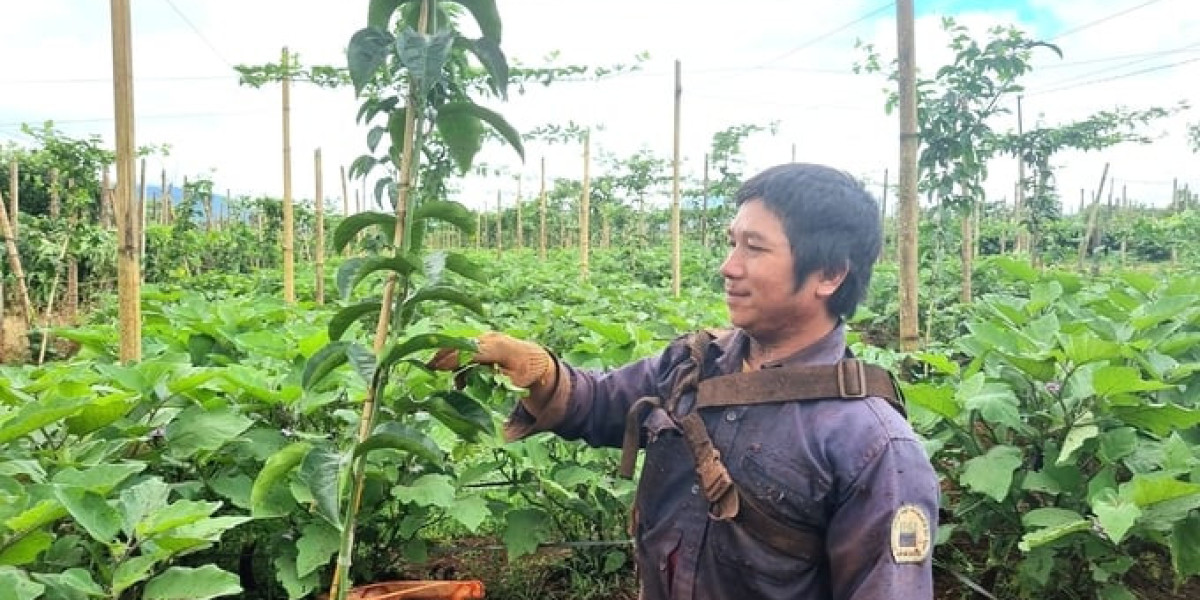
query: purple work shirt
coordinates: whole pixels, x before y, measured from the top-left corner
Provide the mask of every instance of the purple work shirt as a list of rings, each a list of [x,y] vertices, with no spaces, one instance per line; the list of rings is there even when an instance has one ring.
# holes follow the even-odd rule
[[[710,436],[733,479],[777,518],[818,531],[825,539],[825,559],[808,562],[788,556],[757,540],[740,523],[710,519],[708,503],[698,488],[692,457],[675,423],[660,409],[652,409],[643,421],[642,444],[646,451],[636,501],[636,555],[644,600],[922,600],[933,598],[931,560],[939,493],[938,480],[923,449],[905,418],[881,398],[826,400],[705,409],[702,416]],[[582,438],[593,446],[621,446],[627,409],[644,396],[667,397],[677,369],[690,355],[681,337],[660,354],[600,375],[567,367],[573,387],[564,419],[553,430],[566,439]],[[741,371],[749,339],[743,331],[738,330],[710,344],[703,374],[704,378]],[[846,349],[843,326],[839,326],[815,344],[786,359],[763,366],[831,364],[843,358]],[[679,410],[690,411],[695,395],[683,396]]]

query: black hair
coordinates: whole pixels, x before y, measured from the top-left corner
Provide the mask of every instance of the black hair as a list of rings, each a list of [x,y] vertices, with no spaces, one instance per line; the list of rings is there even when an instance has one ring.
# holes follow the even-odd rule
[[[877,202],[858,180],[846,173],[826,166],[803,163],[789,163],[769,168],[745,181],[734,196],[738,207],[751,200],[759,200],[781,220],[792,251],[797,289],[812,273],[820,270],[828,276],[846,270],[845,279],[829,300],[828,307],[831,313],[849,318],[866,295],[874,263],[882,250],[882,224]]]

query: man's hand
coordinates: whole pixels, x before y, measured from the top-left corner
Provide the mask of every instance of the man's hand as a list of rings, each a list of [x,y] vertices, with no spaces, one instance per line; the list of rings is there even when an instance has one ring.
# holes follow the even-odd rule
[[[555,362],[544,348],[535,344],[517,339],[501,333],[487,331],[478,338],[478,351],[471,360],[476,363],[497,366],[504,375],[508,376],[515,385],[530,389],[547,385],[554,376]]]

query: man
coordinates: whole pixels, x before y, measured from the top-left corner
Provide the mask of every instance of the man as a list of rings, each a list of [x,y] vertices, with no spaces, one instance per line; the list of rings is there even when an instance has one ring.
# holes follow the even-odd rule
[[[494,333],[482,335],[474,362],[496,365],[529,392],[510,417],[505,433],[511,441],[543,430],[598,446],[619,446],[627,439],[647,450],[633,514],[642,599],[808,599],[899,600],[932,598],[931,556],[939,487],[928,459],[902,413],[872,390],[859,375],[857,392],[846,392],[843,378],[837,381],[842,397],[800,398],[761,376],[839,364],[847,354],[843,321],[864,297],[882,243],[877,204],[860,184],[844,173],[819,165],[789,164],[771,168],[745,182],[736,196],[738,211],[729,229],[729,255],[721,267],[732,330],[704,338],[679,338],[661,354],[601,375],[570,368],[538,345]],[[737,398],[761,387],[779,399]],[[704,381],[727,397],[704,398]],[[808,379],[794,380],[794,389],[806,387]],[[712,386],[724,379],[737,385]]]

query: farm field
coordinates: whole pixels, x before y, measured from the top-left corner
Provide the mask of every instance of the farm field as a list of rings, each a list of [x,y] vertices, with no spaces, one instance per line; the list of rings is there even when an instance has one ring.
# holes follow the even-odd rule
[[[167,174],[172,142],[134,145],[122,56],[129,2],[112,0],[116,140],[51,121],[19,123],[20,136],[0,148],[0,594],[0,600],[398,598],[631,600],[639,597],[631,510],[639,480],[620,477],[621,452],[542,434],[506,443],[505,424],[527,391],[497,369],[470,361],[489,330],[533,342],[571,366],[602,373],[654,355],[687,333],[730,326],[722,264],[729,253],[739,185],[779,159],[780,120],[746,118],[708,124],[701,154],[683,159],[680,147],[680,62],[675,61],[674,155],[646,146],[626,152],[595,117],[578,123],[566,107],[544,124],[519,128],[511,117],[529,90],[643,77],[647,55],[617,64],[532,66],[509,55],[508,6],[491,0],[370,0],[333,65],[305,64],[286,46],[275,63],[226,65],[246,91],[281,90],[283,194],[224,190],[218,168]],[[857,178],[877,201],[884,239],[868,292],[845,328],[853,355],[893,373],[914,431],[938,478],[932,557],[936,600],[1020,599],[1171,600],[1200,597],[1200,202],[1192,170],[1167,182],[1138,180],[1107,161],[1128,148],[1160,148],[1167,133],[1195,167],[1200,135],[1186,98],[1021,120],[1026,82],[1048,56],[1061,58],[1074,30],[1047,37],[988,20],[918,11],[939,50],[918,69],[903,56],[913,4],[903,0],[874,10],[825,36],[873,19],[901,23],[896,60],[872,37],[838,47],[855,58],[845,74],[888,87],[870,99],[875,112],[900,121],[899,163]],[[344,116],[361,138],[345,159],[314,149],[311,182],[292,187],[291,86],[339,91],[357,102]],[[1085,154],[1104,159],[1096,189],[1063,189]],[[1150,1],[1078,27],[1079,32],[1155,4]],[[401,595],[400,581],[426,587],[425,595]],[[201,37],[177,4],[166,2]]]

